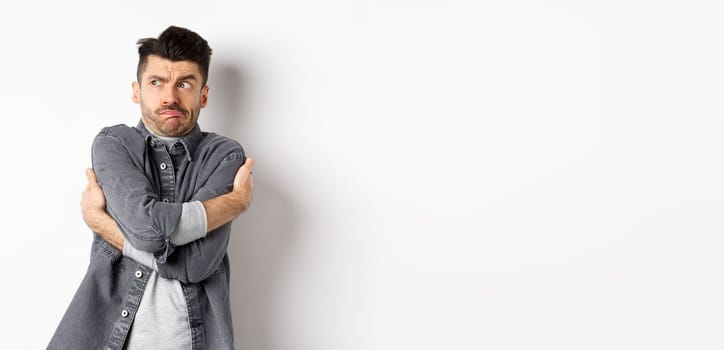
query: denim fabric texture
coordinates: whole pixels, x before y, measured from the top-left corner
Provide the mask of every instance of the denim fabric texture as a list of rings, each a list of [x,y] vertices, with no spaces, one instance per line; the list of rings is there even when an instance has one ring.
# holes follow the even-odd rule
[[[202,201],[230,192],[237,169],[245,162],[244,151],[238,142],[217,134],[201,131],[198,125],[190,133],[168,148],[140,123],[135,128],[122,125],[103,128],[94,140],[92,150],[92,165],[106,198],[106,210],[117,222],[126,239],[137,249],[153,253],[157,261],[158,273],[161,277],[179,280],[186,300],[192,336],[192,349],[233,349],[233,329],[231,317],[229,288],[230,266],[227,251],[232,223],[227,223],[204,237],[181,246],[175,246],[169,241],[180,219],[182,203],[198,200]],[[94,233],[90,263],[83,279],[47,348],[52,349],[96,349],[121,350],[124,345],[152,269],[129,258]]]

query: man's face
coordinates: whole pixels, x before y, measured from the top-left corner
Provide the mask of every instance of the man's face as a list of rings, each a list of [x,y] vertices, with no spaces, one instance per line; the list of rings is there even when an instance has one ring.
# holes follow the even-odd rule
[[[208,98],[208,86],[202,86],[203,80],[197,64],[190,61],[179,61],[175,62],[151,54],[147,59],[147,64],[139,82],[133,82],[133,102],[140,103],[143,123],[148,129],[159,136],[178,137],[188,134],[195,126],[199,116],[200,109],[206,106]]]

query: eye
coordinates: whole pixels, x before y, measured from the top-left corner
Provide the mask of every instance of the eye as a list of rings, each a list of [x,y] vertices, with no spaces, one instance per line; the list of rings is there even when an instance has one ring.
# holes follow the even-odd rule
[[[160,85],[160,81],[156,79],[152,80],[151,79],[150,83],[152,86],[156,86]]]
[[[192,85],[187,82],[182,82],[178,84],[178,87],[181,88],[190,88],[191,86]]]

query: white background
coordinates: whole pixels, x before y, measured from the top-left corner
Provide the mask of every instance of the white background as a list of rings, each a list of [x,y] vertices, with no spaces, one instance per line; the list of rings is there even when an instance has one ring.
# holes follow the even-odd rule
[[[93,138],[103,125],[138,123],[139,109],[129,98],[137,60],[135,40],[157,35],[171,23],[191,28],[207,38],[213,49],[210,104],[201,114],[201,127],[238,139],[256,161],[254,206],[236,221],[231,244],[233,309],[237,349],[262,350],[465,349],[724,349],[723,181],[724,7],[717,1],[385,1],[92,1],[4,2],[0,7],[1,54],[2,150],[2,298],[1,339],[3,349],[40,349],[46,346],[87,268],[91,234],[80,218],[79,203]]]

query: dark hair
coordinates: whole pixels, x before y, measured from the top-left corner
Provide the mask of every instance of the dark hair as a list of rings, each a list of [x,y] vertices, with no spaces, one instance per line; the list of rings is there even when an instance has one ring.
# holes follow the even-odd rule
[[[140,84],[142,74],[146,67],[147,61],[149,55],[156,55],[172,61],[191,61],[197,64],[202,75],[203,85],[205,85],[208,79],[208,73],[211,53],[212,51],[206,40],[196,33],[188,29],[174,26],[170,26],[160,34],[158,38],[146,38],[138,40],[138,46],[139,58],[137,70],[137,78]]]

